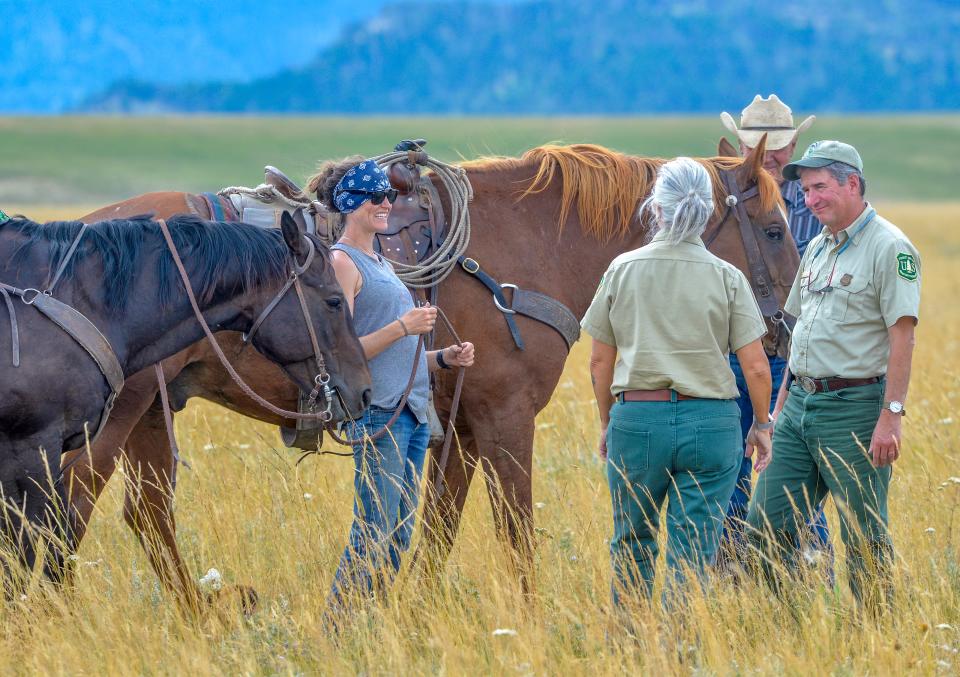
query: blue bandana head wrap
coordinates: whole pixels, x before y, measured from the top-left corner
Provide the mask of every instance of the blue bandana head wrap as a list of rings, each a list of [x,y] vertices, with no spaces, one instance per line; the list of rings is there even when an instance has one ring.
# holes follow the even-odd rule
[[[387,175],[377,164],[374,160],[366,160],[347,171],[338,183],[333,192],[334,205],[339,212],[346,214],[350,213],[361,207],[363,203],[370,199],[371,195],[351,191],[367,191],[371,192],[386,191],[391,187]]]

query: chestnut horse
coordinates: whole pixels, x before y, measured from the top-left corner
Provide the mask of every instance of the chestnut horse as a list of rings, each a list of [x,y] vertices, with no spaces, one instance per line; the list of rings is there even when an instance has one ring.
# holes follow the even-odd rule
[[[519,158],[482,159],[463,164],[476,194],[470,207],[473,230],[468,254],[499,281],[549,294],[582,317],[608,264],[616,255],[645,243],[650,225],[637,219],[637,206],[652,188],[661,160],[627,156],[593,145],[535,147]],[[445,467],[446,492],[426,497],[424,545],[442,561],[452,545],[473,473],[482,464],[499,534],[513,545],[521,575],[530,561],[533,528],[531,471],[535,415],[547,404],[559,380],[567,355],[566,343],[554,329],[522,316],[515,316],[528,349],[518,351],[486,288],[459,270],[440,285],[439,302],[460,334],[477,344],[477,368],[468,369],[456,425],[462,450]],[[163,584],[194,604],[200,596],[177,551],[170,489],[161,472],[172,463],[152,373],[131,378],[102,437],[93,448],[92,463],[75,465],[72,498],[79,536],[122,448],[144,482],[141,491],[127,493],[125,517],[144,545]],[[785,222],[777,184],[762,168],[763,143],[745,158],[722,157],[700,160],[712,176],[717,211],[707,230],[715,234],[709,249],[750,275],[735,211],[726,207],[722,173],[729,173],[741,192],[758,187],[745,205],[782,307],[800,260]],[[292,425],[257,408],[231,383],[205,344],[198,344],[164,362],[174,407],[182,408],[189,397],[203,397],[248,416],[277,425]],[[221,334],[222,342],[244,378],[261,385],[268,398],[287,409],[296,405],[297,391],[272,364],[241,348],[239,334]],[[93,212],[87,221],[150,211],[162,216],[189,210],[196,196],[169,192],[146,194]],[[446,419],[455,378],[443,371],[437,378],[436,403],[442,421]]]

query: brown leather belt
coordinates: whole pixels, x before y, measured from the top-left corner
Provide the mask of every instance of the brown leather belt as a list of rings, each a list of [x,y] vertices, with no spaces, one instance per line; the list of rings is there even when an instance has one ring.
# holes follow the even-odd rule
[[[635,390],[623,391],[617,395],[621,402],[650,402],[671,401],[671,395],[674,391],[667,389],[662,389],[658,390]],[[676,392],[676,399],[680,400],[699,399]]]
[[[857,379],[835,378],[827,378],[815,379],[811,377],[803,376],[795,377],[798,384],[803,390],[809,394],[826,392],[838,390],[845,388],[855,387],[873,384],[881,382],[883,377],[861,378]]]

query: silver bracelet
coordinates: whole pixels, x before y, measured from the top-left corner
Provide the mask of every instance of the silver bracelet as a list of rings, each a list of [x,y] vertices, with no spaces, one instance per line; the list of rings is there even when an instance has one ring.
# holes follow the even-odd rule
[[[759,431],[764,431],[771,430],[775,424],[775,420],[770,420],[765,423],[759,423],[755,421],[754,424],[755,428]]]

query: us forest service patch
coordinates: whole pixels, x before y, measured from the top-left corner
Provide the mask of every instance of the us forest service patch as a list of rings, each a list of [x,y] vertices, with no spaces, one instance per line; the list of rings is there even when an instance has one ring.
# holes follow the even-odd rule
[[[917,279],[918,273],[914,258],[911,254],[903,253],[897,254],[898,268],[898,273],[900,277],[908,281],[913,281]]]

